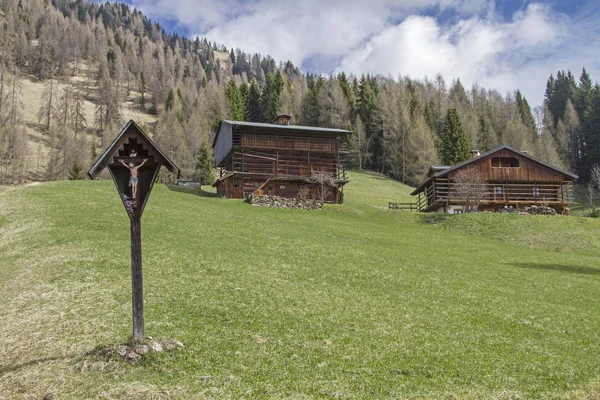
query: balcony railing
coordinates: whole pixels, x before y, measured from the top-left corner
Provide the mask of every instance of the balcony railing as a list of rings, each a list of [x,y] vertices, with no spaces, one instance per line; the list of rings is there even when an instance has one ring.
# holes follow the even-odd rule
[[[289,150],[324,152],[347,152],[346,142],[338,138],[302,137],[300,136],[269,135],[247,134],[234,134],[233,139],[233,146],[240,147]]]
[[[559,184],[499,183],[485,183],[478,188],[473,188],[471,192],[480,191],[478,196],[482,205],[497,204],[508,205],[512,204],[519,205],[537,204],[560,205],[568,205],[574,202],[573,189],[572,183],[565,183]],[[466,194],[469,190],[464,190],[464,184],[446,181],[435,181],[418,195],[417,204],[420,211],[432,210],[447,204],[457,204],[465,200]]]

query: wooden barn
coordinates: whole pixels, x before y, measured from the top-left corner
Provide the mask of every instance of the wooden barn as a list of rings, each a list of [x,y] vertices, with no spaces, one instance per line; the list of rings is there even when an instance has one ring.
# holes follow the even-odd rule
[[[213,184],[217,189],[218,196],[229,198],[245,198],[251,195],[273,195],[291,198],[303,197],[312,198],[319,198],[323,186],[315,183],[315,178],[326,174],[336,182],[326,190],[325,201],[331,203],[343,203],[343,187],[348,181],[342,159],[346,152],[346,136],[351,133],[345,130],[303,126],[289,125],[290,115],[280,115],[276,124],[245,122],[222,120],[213,143],[215,166],[220,170],[220,178]]]
[[[473,165],[479,170],[485,182],[481,196],[480,210],[498,211],[503,208],[510,207],[519,210],[532,205],[544,205],[554,208],[557,212],[562,212],[573,203],[573,183],[578,177],[571,173],[562,170],[506,145],[503,145],[480,156],[478,151],[474,151],[471,159],[453,166],[430,166],[427,180],[411,194],[418,196],[417,207],[421,211],[436,211],[454,214],[463,212],[463,200],[457,190],[456,173]]]

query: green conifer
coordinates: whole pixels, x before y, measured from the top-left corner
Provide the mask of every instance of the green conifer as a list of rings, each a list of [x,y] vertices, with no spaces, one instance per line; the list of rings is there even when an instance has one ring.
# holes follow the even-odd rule
[[[256,80],[257,79],[252,79],[249,90],[248,95],[247,108],[246,106],[247,114],[247,121],[256,122],[261,122],[261,105],[260,101],[261,95],[260,89]]]
[[[198,176],[199,180],[202,185],[212,184],[214,180],[213,169],[213,160],[210,148],[208,146],[207,142],[204,142],[201,147],[198,155],[196,165],[196,169]]]
[[[446,119],[441,140],[441,146],[440,153],[443,163],[447,165],[453,165],[469,159],[470,157],[471,144],[469,138],[466,134],[459,118],[456,108],[452,108],[447,111]]]
[[[68,173],[68,179],[71,180],[83,180],[84,178],[84,174],[83,169],[79,162],[79,161],[76,157],[73,161],[72,165]]]

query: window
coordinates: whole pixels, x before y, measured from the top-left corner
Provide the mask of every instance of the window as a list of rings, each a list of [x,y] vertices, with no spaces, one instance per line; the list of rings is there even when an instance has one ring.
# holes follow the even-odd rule
[[[240,185],[236,183],[237,184],[234,184],[235,189],[236,188],[240,186]]]
[[[503,187],[501,186],[495,186],[495,194],[499,195],[503,194]]]
[[[260,183],[255,183],[254,185],[257,189],[260,185]]]
[[[495,157],[491,159],[491,164],[492,168],[518,168],[520,167],[518,158],[513,157]]]
[[[271,186],[269,186],[268,189],[270,191],[274,188]]]
[[[285,185],[280,185],[280,189],[282,190],[285,189]]]
[[[538,187],[534,187],[533,190],[533,195],[537,197],[538,196],[540,195],[540,188]]]

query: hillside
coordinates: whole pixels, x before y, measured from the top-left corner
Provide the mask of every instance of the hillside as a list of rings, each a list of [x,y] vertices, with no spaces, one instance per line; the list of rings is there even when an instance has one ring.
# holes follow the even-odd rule
[[[600,220],[575,217],[510,216],[485,214],[451,216],[437,225],[429,222],[433,215],[387,210],[388,200],[409,201],[410,188],[378,175],[354,172],[345,190],[346,204],[314,212],[253,207],[238,200],[217,199],[212,193],[157,184],[142,221],[147,334],[157,338],[182,340],[186,347],[173,352],[149,355],[135,365],[93,356],[94,348],[126,342],[130,334],[130,281],[128,220],[111,181],[59,181],[21,187],[4,187],[0,196],[0,399],[41,398],[161,399],[172,398],[542,398],[575,399],[600,396],[598,281]]]
[[[0,2],[0,185],[65,179],[73,168],[88,166],[130,118],[134,118],[179,165],[184,179],[196,179],[202,174],[197,163],[203,148],[209,147],[219,120],[228,119],[272,123],[279,112],[293,115],[292,124],[349,129],[347,163],[350,168],[373,170],[415,187],[422,181],[430,164],[451,164],[468,158],[473,147],[485,152],[505,143],[550,163],[576,172],[587,183],[590,167],[600,162],[600,153],[594,145],[600,131],[600,119],[595,110],[600,109],[600,89],[584,69],[577,83],[573,74],[560,71],[549,78],[543,107],[533,110],[518,90],[508,95],[475,84],[469,89],[457,79],[447,83],[439,74],[434,80],[404,76],[404,70],[390,76],[333,74],[326,77],[307,71],[301,72],[293,63],[211,42],[209,38],[187,38],[166,30],[136,9],[124,3],[62,0],[11,0]],[[174,183],[174,177],[163,173],[161,182]]]

